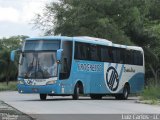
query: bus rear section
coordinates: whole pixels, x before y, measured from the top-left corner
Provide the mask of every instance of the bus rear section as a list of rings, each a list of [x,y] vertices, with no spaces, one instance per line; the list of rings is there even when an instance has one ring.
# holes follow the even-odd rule
[[[143,49],[139,47],[133,46],[124,46],[115,44],[111,44],[105,45],[108,43],[100,44],[99,42],[93,43],[77,41],[75,41],[74,62],[73,60],[74,68],[74,75],[73,79],[79,81],[77,82],[81,83],[79,90],[84,92],[84,94],[89,94],[92,99],[100,99],[104,96],[107,95],[111,95],[116,97],[116,99],[127,99],[129,94],[132,94],[141,92],[144,86],[144,56]],[[83,90],[80,89],[83,88]]]

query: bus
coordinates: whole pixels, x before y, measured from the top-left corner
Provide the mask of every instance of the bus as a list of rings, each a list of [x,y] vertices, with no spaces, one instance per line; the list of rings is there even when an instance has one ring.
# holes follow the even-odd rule
[[[19,93],[34,93],[39,94],[41,100],[46,100],[47,96],[71,96],[75,100],[79,99],[79,95],[85,95],[90,96],[91,99],[102,99],[103,96],[110,95],[115,96],[116,99],[121,99],[126,100],[129,94],[140,93],[144,87],[144,76],[145,72],[144,63],[144,53],[141,47],[134,46],[130,46],[115,44],[108,40],[104,39],[85,36],[70,37],[64,36],[47,36],[41,37],[29,38],[25,39],[21,49],[20,50],[13,50],[11,53],[11,60],[14,61],[15,52],[19,51],[20,55],[19,61],[18,78],[18,82],[17,87]]]

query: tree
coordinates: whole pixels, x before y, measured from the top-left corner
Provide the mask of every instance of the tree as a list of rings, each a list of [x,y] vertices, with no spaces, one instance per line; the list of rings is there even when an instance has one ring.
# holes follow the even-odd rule
[[[44,14],[37,14],[34,20],[34,23],[36,27],[45,31],[45,35],[55,35],[78,36],[92,36],[101,38],[105,38],[111,40],[115,43],[140,46],[144,48],[146,60],[146,65],[147,71],[152,72],[156,80],[157,78],[155,74],[158,69],[159,72],[159,68],[153,66],[160,66],[159,62],[160,54],[160,22],[159,15],[160,9],[159,4],[160,6],[160,0],[82,0],[59,0],[58,2],[54,2],[47,4],[44,10]]]
[[[56,3],[54,2],[50,4],[46,5],[46,8],[43,15],[38,14],[34,22],[36,26],[37,27],[43,30],[44,30],[46,35],[57,35],[78,36],[91,36],[104,38],[112,40],[116,42],[117,43],[121,43],[125,42],[127,44],[131,44],[131,43],[128,37],[124,35],[124,33],[118,26],[110,16],[105,11],[108,7],[112,0],[100,0],[102,1],[94,0],[87,0],[83,1],[77,0],[60,0],[60,2]]]
[[[1,67],[0,72],[0,78],[1,82],[5,77],[5,80],[8,86],[8,83],[11,77],[14,78],[15,78],[15,77],[17,74],[17,63],[15,62],[11,62],[10,59],[10,54],[11,50],[14,50],[21,47],[22,41],[24,39],[28,37],[26,36],[15,36],[8,38],[4,38],[0,40],[0,69]]]

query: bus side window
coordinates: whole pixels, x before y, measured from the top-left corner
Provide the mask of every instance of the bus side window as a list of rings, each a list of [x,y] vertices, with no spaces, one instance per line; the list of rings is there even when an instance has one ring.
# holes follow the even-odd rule
[[[132,61],[131,59],[132,63],[130,64],[135,65],[141,65],[142,67],[143,63],[143,53],[142,55],[141,51],[134,50],[133,49],[131,54],[132,56]]]
[[[90,57],[92,61],[100,61],[99,52],[101,51],[98,49],[98,46],[97,45],[90,45]],[[98,50],[99,50],[99,51]]]
[[[113,56],[112,48],[108,48],[107,51],[108,49],[108,62],[113,62],[114,61]]]
[[[141,65],[142,67],[143,63],[143,56],[141,52],[140,51],[136,52],[139,54],[137,55],[138,57],[137,56],[138,61],[138,65]]]
[[[101,54],[100,52],[101,55],[100,60],[104,62],[112,62],[113,60],[113,58],[112,49],[106,46],[103,46],[103,48],[102,46],[100,50]]]
[[[131,56],[130,52],[131,54],[130,50],[126,50],[125,53],[125,59],[126,63],[124,64],[131,64]]]
[[[122,49],[117,48],[116,51],[116,63],[121,63],[122,64],[121,56],[120,51]]]
[[[97,53],[98,61],[102,61],[101,56],[101,46],[97,46]]]
[[[79,58],[80,54],[80,48],[78,44],[76,42],[75,45],[75,50],[74,57],[75,59],[79,59],[80,57]]]
[[[80,49],[80,59],[83,60],[89,60],[89,55],[88,50],[89,52],[89,48],[88,44],[84,43],[80,44],[79,43]]]
[[[67,73],[69,69],[68,66],[67,58],[64,58],[63,63],[63,70],[66,74]]]
[[[112,58],[113,61],[111,62],[116,63],[116,57],[117,59],[116,50],[117,49],[113,48],[112,51],[113,60]]]
[[[84,45],[83,44],[79,44],[80,49],[79,53],[80,51],[80,59],[84,60],[85,58],[85,54]]]
[[[74,53],[75,57],[73,58],[81,60],[90,60],[90,54],[89,50],[90,52],[89,45],[90,44],[85,43],[75,42],[75,55]]]
[[[101,61],[105,62],[109,62],[107,61],[108,55],[107,48],[106,47],[102,47],[101,50]]]
[[[137,65],[137,55],[135,50],[133,53],[134,59],[133,64],[136,65]]]
[[[121,48],[120,52],[121,56],[120,54],[122,64],[125,64],[126,63],[126,59],[125,56],[126,50],[123,48]]]
[[[130,64],[133,65],[134,65],[134,50],[130,50]]]
[[[143,66],[143,54],[144,53],[140,52],[140,65]]]

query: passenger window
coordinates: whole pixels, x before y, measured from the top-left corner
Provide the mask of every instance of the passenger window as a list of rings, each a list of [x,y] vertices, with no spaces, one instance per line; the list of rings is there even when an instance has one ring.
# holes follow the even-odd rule
[[[98,47],[95,45],[90,45],[90,56],[92,61],[99,61],[100,60],[98,54]]]

